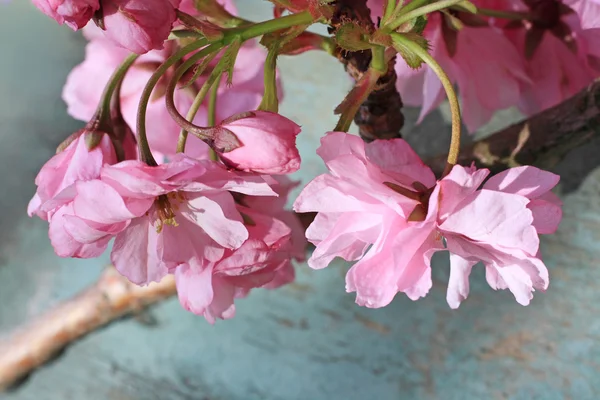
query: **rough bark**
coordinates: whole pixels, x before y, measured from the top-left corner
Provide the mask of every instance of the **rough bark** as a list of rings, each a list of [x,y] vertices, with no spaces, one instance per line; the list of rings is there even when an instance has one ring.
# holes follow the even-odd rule
[[[401,130],[404,124],[404,117],[401,110],[403,105],[400,95],[395,86],[397,77],[394,67],[395,63],[395,57],[389,63],[387,73],[379,79],[377,87],[360,107],[354,119],[358,127],[361,137],[368,142],[377,139],[388,139],[401,137]],[[376,29],[371,19],[370,11],[366,4],[366,0],[338,0],[335,4],[335,11],[332,20],[332,33],[343,23],[350,21],[357,23],[372,32]],[[338,48],[337,53],[338,58],[344,65],[346,70],[356,82],[368,68],[371,60],[371,51],[348,52]]]
[[[554,107],[543,111],[527,119],[503,129],[486,138],[461,149],[459,164],[467,165],[474,161],[477,166],[490,169],[492,173],[497,173],[508,168],[520,165],[532,165],[546,169],[552,169],[572,150],[585,144],[595,137],[600,137],[600,78],[588,87],[569,99]],[[442,155],[427,162],[437,174],[444,169],[446,156]],[[600,155],[597,160],[600,164]]]

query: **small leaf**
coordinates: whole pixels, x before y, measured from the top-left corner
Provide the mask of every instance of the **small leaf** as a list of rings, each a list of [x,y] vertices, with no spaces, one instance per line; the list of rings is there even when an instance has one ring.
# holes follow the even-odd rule
[[[367,50],[371,48],[369,41],[370,34],[367,29],[354,23],[343,23],[338,29],[336,33],[336,40],[338,44],[342,49],[353,52]]]
[[[92,151],[94,149],[101,143],[105,133],[103,132],[93,131],[95,132],[89,132],[89,133],[85,138],[85,143],[88,150],[88,151]]]
[[[193,73],[191,77],[186,81],[180,85],[180,89],[186,89],[195,83],[195,82],[203,73],[206,69],[210,63],[216,56],[219,52],[217,51],[210,54],[204,58],[201,62],[196,64],[193,68]]]
[[[421,57],[416,54],[411,50],[405,46],[403,42],[396,39],[394,35],[392,35],[393,45],[394,48],[401,56],[404,59],[408,66],[414,69],[418,69],[423,63]],[[406,33],[401,35],[414,42],[427,51],[429,48],[429,44],[427,40],[423,37],[415,33]]]
[[[236,37],[225,51],[222,57],[223,67],[223,71],[227,72],[227,85],[232,85],[234,67],[237,56],[242,43],[241,37]]]

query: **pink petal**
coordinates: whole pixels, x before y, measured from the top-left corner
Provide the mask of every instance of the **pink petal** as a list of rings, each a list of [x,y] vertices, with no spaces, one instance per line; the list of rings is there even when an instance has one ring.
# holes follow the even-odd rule
[[[168,272],[167,268],[158,257],[158,236],[150,217],[144,216],[132,220],[128,228],[123,232],[117,235],[113,247],[111,255],[111,261],[118,271],[132,282],[140,285],[144,285],[153,282],[159,282]]]
[[[558,184],[561,176],[530,166],[522,166],[508,169],[491,177],[485,184],[483,188],[486,189],[521,195],[530,199],[534,199],[548,192]]]
[[[188,209],[182,214],[185,218],[198,224],[211,238],[224,247],[234,249],[240,247],[244,241],[248,238],[248,232],[243,223],[242,218],[236,208],[234,200],[230,193],[224,192],[203,196],[199,196],[188,201],[187,205]]]
[[[476,170],[474,167],[469,168],[458,165],[455,165],[449,174],[441,180],[439,184],[440,188],[439,207],[439,220],[444,221],[466,197],[475,192],[483,182],[489,173],[489,170],[485,169]]]
[[[436,180],[435,176],[431,170],[420,158],[407,142],[401,139],[394,139],[392,140],[377,140],[365,145],[365,151],[367,159],[381,168],[383,172],[395,178],[396,182],[410,187],[414,182],[418,182],[426,187],[430,187],[435,185]]]
[[[314,269],[321,269],[327,267],[330,262],[336,257],[340,257],[348,261],[353,261],[359,259],[364,253],[371,243],[375,242],[381,229],[382,221],[381,215],[374,214],[350,213],[344,213],[336,222],[332,229],[324,240],[318,243],[312,255],[308,261],[309,266]],[[321,220],[316,220],[311,225],[318,224]]]
[[[454,309],[458,308],[461,302],[466,299],[469,293],[469,276],[473,267],[477,262],[477,261],[466,259],[456,254],[450,253],[450,274],[447,292],[447,301],[450,307]]]
[[[561,207],[544,200],[538,199],[533,200],[528,204],[528,208],[531,210],[533,217],[533,224],[538,234],[552,234],[556,232],[562,218],[562,209]]]
[[[522,196],[492,191],[483,189],[468,197],[439,227],[441,231],[455,234],[459,234],[477,242],[486,243],[494,247],[499,246],[507,248],[516,248],[521,249],[532,255],[536,254],[539,246],[539,239],[535,230],[532,225],[533,219],[531,212],[527,207],[528,200]]]
[[[214,318],[211,314],[206,315],[205,313],[213,300],[214,296],[212,277],[212,266],[201,268],[193,262],[190,264],[184,264],[177,267],[175,274],[178,296],[182,307],[191,312],[198,315],[204,315],[210,323],[214,323]]]

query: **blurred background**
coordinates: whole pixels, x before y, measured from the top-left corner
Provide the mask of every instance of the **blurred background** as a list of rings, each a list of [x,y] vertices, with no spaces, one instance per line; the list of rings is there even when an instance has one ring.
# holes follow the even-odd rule
[[[343,277],[348,265],[339,261],[326,270],[312,271],[305,265],[297,265],[297,282],[276,291],[256,290],[249,298],[238,301],[236,318],[210,325],[202,318],[182,310],[174,297],[148,310],[144,323],[134,318],[121,320],[80,340],[13,390],[0,395],[9,400],[113,399],[117,400],[190,399],[445,399],[600,399],[600,291],[597,282],[600,253],[600,169],[590,173],[577,190],[582,169],[598,156],[598,142],[570,155],[559,167],[563,180],[564,220],[558,233],[542,240],[542,250],[552,278],[548,293],[537,293],[529,308],[518,305],[509,292],[494,293],[487,285],[480,267],[471,276],[471,294],[458,310],[450,310],[445,301],[445,287],[448,277],[447,256],[435,257],[434,285],[429,296],[414,303],[400,294],[388,308],[374,310],[356,307],[353,294],[345,294]],[[45,221],[27,218],[26,207],[35,190],[34,179],[40,167],[54,154],[57,144],[83,124],[70,118],[59,95],[69,70],[83,59],[84,38],[41,14],[28,1],[18,0],[0,7],[0,268],[0,336],[92,284],[109,261],[107,256],[92,260],[60,259],[51,249]],[[341,65],[326,54],[312,53],[281,60],[280,64],[286,96],[280,112],[303,126],[299,141],[304,167],[295,177],[306,183],[325,168],[315,153],[321,135],[336,124],[331,111],[352,86]],[[417,127],[412,126],[418,110],[407,109],[406,139],[423,155],[434,155],[447,149],[449,129],[447,114],[443,108]],[[259,0],[238,1],[242,15],[256,20],[270,18],[269,3]],[[520,117],[510,111],[501,114],[479,133],[483,135]]]

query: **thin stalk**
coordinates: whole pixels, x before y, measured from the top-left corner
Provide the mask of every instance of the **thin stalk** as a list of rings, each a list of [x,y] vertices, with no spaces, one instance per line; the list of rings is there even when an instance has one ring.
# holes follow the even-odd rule
[[[172,118],[182,129],[178,140],[177,151],[184,152],[188,132],[191,131],[195,134],[200,136],[206,128],[194,125],[187,119],[180,114],[176,107],[174,100],[174,94],[177,84],[188,69],[201,59],[222,48],[220,43],[213,43],[192,56],[176,69],[172,78],[169,82],[167,86],[165,95],[166,107]],[[194,117],[211,87],[214,82],[213,74],[211,74],[196,96],[188,114]],[[222,58],[214,69],[216,70],[221,65]]]
[[[219,84],[214,84],[211,89],[209,98],[208,107],[207,123],[210,128],[216,125],[216,115],[217,95],[219,87]],[[218,76],[216,82],[220,82],[222,73]]]
[[[435,59],[424,49],[418,44],[409,39],[403,35],[397,33],[393,33],[394,39],[400,42],[411,51],[418,55],[436,74],[440,80],[446,92],[449,102],[452,118],[452,130],[450,147],[447,160],[447,165],[444,177],[457,162],[460,147],[461,129],[461,118],[459,102],[452,83],[446,73]]]
[[[98,121],[108,121],[110,118],[110,110],[111,100],[115,91],[119,86],[123,79],[126,73],[140,55],[135,54],[130,54],[119,66],[113,73],[104,89],[98,111]]]
[[[403,14],[399,16],[393,21],[392,21],[382,29],[386,32],[392,32],[404,23],[409,21],[420,16],[426,15],[433,12],[442,10],[451,7],[465,0],[442,0],[437,2],[430,4],[424,6]]]
[[[506,19],[513,20],[526,20],[528,17],[527,13],[501,10],[497,10],[477,7],[477,14],[490,17]]]
[[[396,7],[397,0],[386,0],[386,2],[383,14],[383,19],[384,21],[388,19],[393,13]]]
[[[153,90],[157,83],[167,70],[186,55],[194,51],[199,49],[207,44],[206,40],[201,39],[184,47],[167,59],[164,63],[160,65],[150,78],[145,86],[141,95],[137,116],[137,131],[140,160],[152,166],[156,166],[157,164],[150,150],[146,133],[146,114],[149,100]]]

